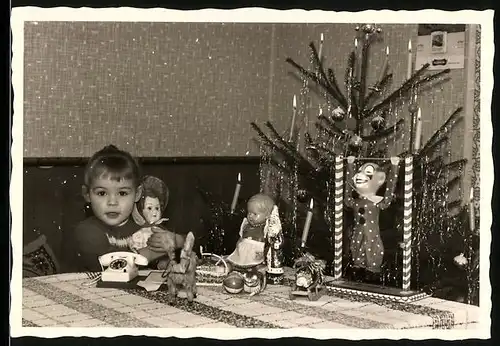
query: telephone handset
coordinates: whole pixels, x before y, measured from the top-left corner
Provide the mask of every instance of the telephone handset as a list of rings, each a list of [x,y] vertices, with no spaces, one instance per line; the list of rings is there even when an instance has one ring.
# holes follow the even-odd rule
[[[128,282],[135,278],[138,274],[138,266],[145,266],[148,264],[148,260],[143,256],[137,253],[127,252],[115,252],[104,254],[98,258],[100,263],[103,268],[101,279],[104,282]],[[105,270],[104,267],[108,267]]]

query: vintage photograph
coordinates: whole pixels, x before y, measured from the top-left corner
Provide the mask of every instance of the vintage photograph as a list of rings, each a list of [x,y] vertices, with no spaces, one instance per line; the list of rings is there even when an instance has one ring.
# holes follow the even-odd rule
[[[356,329],[375,339],[372,329],[424,338],[438,335],[484,337],[490,326],[489,265],[492,180],[490,104],[492,85],[491,75],[493,50],[492,11],[431,17],[428,12],[412,14],[413,22],[397,20],[398,14],[350,16],[347,21],[303,12],[299,17],[263,9],[220,11],[197,14],[160,13],[161,9],[144,10],[135,16],[103,15],[94,9],[61,9],[28,9],[13,10],[13,65],[14,105],[12,197],[14,256],[11,325],[17,335],[39,335],[62,326],[69,336],[76,330],[140,329],[172,335],[177,328],[193,328],[205,335],[216,328],[240,329],[269,330],[290,337],[289,331],[310,330],[308,338],[329,334],[338,338],[342,330]]]

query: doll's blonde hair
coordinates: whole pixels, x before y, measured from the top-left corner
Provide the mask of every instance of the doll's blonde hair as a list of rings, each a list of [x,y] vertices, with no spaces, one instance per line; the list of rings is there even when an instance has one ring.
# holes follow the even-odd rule
[[[247,205],[252,204],[256,204],[264,211],[269,215],[270,215],[272,211],[275,204],[274,200],[269,196],[265,194],[261,193],[259,193],[254,195],[248,200]]]

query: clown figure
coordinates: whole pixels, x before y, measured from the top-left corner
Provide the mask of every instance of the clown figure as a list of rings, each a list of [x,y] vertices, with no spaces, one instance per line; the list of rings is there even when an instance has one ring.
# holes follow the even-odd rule
[[[397,181],[399,161],[399,157],[392,157],[390,171],[386,180],[386,175],[377,164],[369,162],[362,165],[355,174],[354,167],[354,157],[350,155],[347,159],[347,173],[346,180],[347,182],[345,202],[346,206],[353,209],[354,213],[354,223],[353,232],[350,241],[350,248],[354,263],[353,268],[353,279],[357,281],[363,280],[367,282],[375,283],[379,283],[379,279],[384,252],[384,246],[380,236],[379,221],[379,216],[380,210],[386,209],[390,204],[392,200]],[[386,181],[387,183],[384,196],[378,196],[377,191]],[[354,199],[352,195],[354,188],[359,196]]]

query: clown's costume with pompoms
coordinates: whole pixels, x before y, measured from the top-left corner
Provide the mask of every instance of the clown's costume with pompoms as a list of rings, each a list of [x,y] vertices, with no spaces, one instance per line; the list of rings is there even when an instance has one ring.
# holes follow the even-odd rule
[[[347,207],[353,208],[354,214],[354,226],[352,236],[350,242],[350,247],[355,269],[363,269],[367,271],[367,276],[371,276],[380,272],[384,253],[384,246],[380,236],[379,219],[380,210],[384,210],[391,204],[393,197],[397,181],[399,160],[397,157],[391,158],[391,168],[388,177],[384,197],[376,195],[377,191],[386,181],[386,176],[377,164],[371,163],[367,163],[361,166],[358,171],[354,174],[354,157],[349,157],[347,168],[347,184],[345,202]],[[352,194],[354,189],[359,193],[359,198],[353,198]]]

